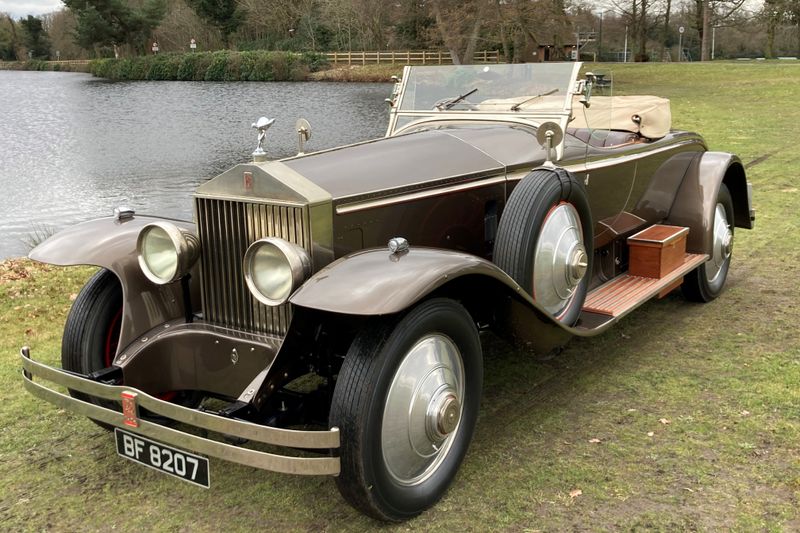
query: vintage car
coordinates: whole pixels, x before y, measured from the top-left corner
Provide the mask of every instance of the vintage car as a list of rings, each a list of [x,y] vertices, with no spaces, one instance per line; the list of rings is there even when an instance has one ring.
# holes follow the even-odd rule
[[[698,133],[671,130],[669,101],[656,97],[599,95],[593,75],[579,76],[581,63],[406,67],[389,98],[390,122],[385,138],[270,162],[261,147],[270,120],[259,120],[259,144],[253,158],[200,185],[194,195],[195,222],[160,219],[118,208],[113,216],[85,222],[56,234],[29,253],[32,259],[56,265],[95,265],[100,268],[75,299],[64,330],[61,369],[34,361],[28,347],[21,350],[25,386],[32,394],[114,430],[119,455],[202,486],[209,486],[209,456],[276,472],[334,476],[341,494],[352,506],[378,519],[398,521],[418,515],[443,496],[465,456],[478,418],[483,372],[481,332],[487,329],[541,354],[550,354],[575,336],[594,336],[607,330],[633,309],[678,287],[689,300],[707,302],[721,294],[731,263],[734,228],[752,228],[755,216],[743,165],[734,154],[709,151]]]

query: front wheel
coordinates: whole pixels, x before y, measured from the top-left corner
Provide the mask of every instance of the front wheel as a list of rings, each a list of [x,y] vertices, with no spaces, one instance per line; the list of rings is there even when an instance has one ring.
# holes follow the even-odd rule
[[[107,270],[99,270],[86,284],[79,293],[68,315],[62,340],[62,367],[66,370],[85,375],[111,366],[116,352],[119,339],[123,306],[121,285],[115,275]],[[93,399],[78,392],[69,390],[71,396],[111,409],[120,410],[114,402]],[[102,428],[111,429],[108,425],[96,421]]]
[[[691,272],[687,274],[681,287],[684,295],[689,300],[703,303],[711,301],[721,294],[725,284],[730,265],[733,248],[733,222],[734,218],[733,203],[728,187],[723,183],[720,188],[714,214],[712,244],[712,251],[710,259]]]
[[[477,419],[483,376],[481,347],[476,327],[469,313],[454,300],[439,298],[425,301],[400,319],[382,319],[361,331],[352,344],[341,368],[332,400],[329,423],[341,430],[341,474],[335,479],[341,494],[355,508],[377,519],[399,521],[414,517],[437,502],[449,487],[466,453]]]

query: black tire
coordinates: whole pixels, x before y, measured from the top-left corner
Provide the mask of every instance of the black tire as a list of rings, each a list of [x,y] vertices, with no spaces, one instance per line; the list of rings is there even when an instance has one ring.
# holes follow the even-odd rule
[[[695,302],[706,303],[711,301],[721,294],[724,288],[728,273],[732,256],[732,243],[731,251],[723,261],[717,273],[713,275],[712,269],[717,268],[713,264],[713,257],[708,261],[686,275],[681,286],[682,292],[687,299]],[[721,205],[724,209],[727,223],[732,238],[734,230],[734,211],[732,198],[728,187],[723,183],[720,187],[717,199],[717,205]],[[714,240],[718,237],[715,231]]]
[[[448,299],[438,298],[423,302],[401,318],[384,318],[366,326],[356,337],[349,350],[339,374],[332,400],[329,423],[341,430],[341,474],[335,479],[340,493],[353,507],[379,520],[400,521],[414,517],[433,505],[443,496],[456,474],[469,446],[477,419],[483,380],[482,351],[476,327],[470,315],[460,304]],[[382,445],[385,416],[391,388],[405,361],[411,359],[412,349],[433,337],[449,339],[458,350],[463,366],[463,397],[460,401],[461,419],[441,446],[445,454],[434,460],[413,484],[404,483],[393,475]],[[421,381],[414,390],[424,387]],[[397,436],[409,440],[408,435]]]
[[[115,275],[104,269],[96,273],[81,290],[73,304],[66,321],[62,343],[62,368],[85,375],[111,366],[119,338],[123,303],[121,286]],[[111,409],[119,410],[119,406],[113,402],[92,399],[80,393],[70,390],[71,396]],[[94,421],[107,430],[112,428],[108,425]]]
[[[579,215],[583,245],[586,249],[586,273],[575,288],[565,308],[552,316],[563,323],[571,326],[577,321],[587,292],[592,270],[593,248],[593,227],[589,205],[583,184],[572,174],[562,169],[537,169],[529,174],[515,187],[503,211],[497,233],[493,256],[494,263],[506,272],[526,291],[536,299],[534,288],[535,251],[540,237],[540,231],[551,210],[563,203],[570,204]]]

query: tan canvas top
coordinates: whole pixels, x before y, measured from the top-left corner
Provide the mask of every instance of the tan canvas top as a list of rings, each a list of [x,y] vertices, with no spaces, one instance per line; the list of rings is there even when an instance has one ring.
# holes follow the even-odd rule
[[[668,99],[646,95],[634,96],[593,96],[590,100],[590,107],[586,108],[578,101],[580,97],[574,98],[572,111],[573,119],[569,122],[568,127],[577,128],[607,129],[629,131],[651,139],[657,139],[663,137],[670,131],[671,125],[670,103]]]

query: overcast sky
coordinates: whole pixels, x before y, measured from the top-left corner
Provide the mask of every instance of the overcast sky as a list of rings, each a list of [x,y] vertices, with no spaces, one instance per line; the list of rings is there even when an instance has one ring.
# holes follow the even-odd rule
[[[30,15],[39,15],[59,10],[64,7],[61,0],[0,0],[0,13],[6,13],[11,14],[12,18],[16,19]]]

